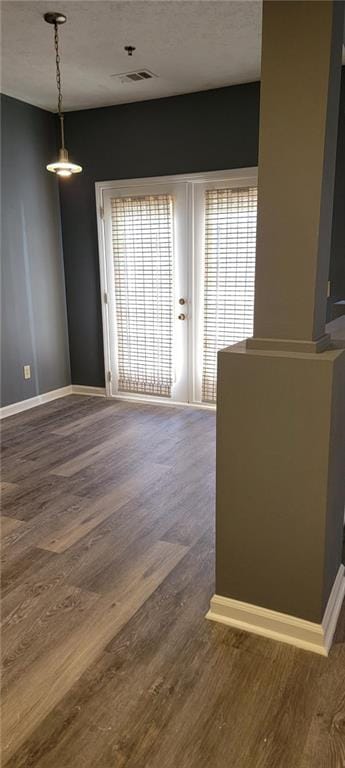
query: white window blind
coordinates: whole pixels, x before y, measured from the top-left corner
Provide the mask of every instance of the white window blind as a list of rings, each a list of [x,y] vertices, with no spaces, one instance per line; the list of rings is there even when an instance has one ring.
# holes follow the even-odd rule
[[[205,272],[204,295],[204,328],[202,390],[202,399],[206,402],[216,402],[217,350],[252,336],[253,330],[256,235],[257,200],[257,187],[250,187],[206,190],[205,195]]]
[[[113,257],[115,286],[118,364],[118,387],[120,391],[170,397],[173,378],[172,344],[173,338],[172,294],[173,288],[173,196],[166,194],[135,197],[120,197],[111,199]]]

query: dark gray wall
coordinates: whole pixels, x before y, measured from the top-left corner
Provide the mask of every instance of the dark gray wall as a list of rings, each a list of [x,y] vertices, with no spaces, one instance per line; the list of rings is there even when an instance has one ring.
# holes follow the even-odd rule
[[[4,406],[70,384],[70,373],[63,262],[62,257],[58,190],[56,178],[45,170],[46,163],[56,154],[55,120],[50,113],[5,96],[1,96],[1,142],[2,164],[1,182],[2,200],[2,327],[1,404]],[[26,381],[23,376],[23,364],[31,364],[32,379]]]
[[[65,183],[61,182],[60,187],[72,378],[74,384],[104,386],[104,369],[98,259],[98,251],[94,183],[99,181],[253,166],[257,164],[258,146],[259,84],[253,83],[182,96],[112,107],[69,113],[65,116],[66,143],[75,160],[84,166],[83,173]]]
[[[95,201],[94,182],[99,181],[244,167],[257,165],[258,155],[259,101],[259,82],[158,100],[105,108],[68,113],[65,120],[67,144],[73,156],[85,167],[81,175],[60,184],[60,190],[72,378],[74,384],[104,386],[104,370]],[[342,88],[342,110],[340,118],[331,265],[332,296],[345,296],[345,125],[345,80],[343,67]]]

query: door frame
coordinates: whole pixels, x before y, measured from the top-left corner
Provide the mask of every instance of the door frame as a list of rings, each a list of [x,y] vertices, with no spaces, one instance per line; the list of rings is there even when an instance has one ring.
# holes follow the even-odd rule
[[[97,220],[101,302],[106,396],[109,398],[156,403],[163,405],[174,406],[181,405],[215,410],[216,405],[195,402],[195,394],[198,388],[196,372],[196,346],[200,333],[198,327],[202,321],[200,310],[201,302],[197,300],[196,292],[202,281],[201,269],[196,264],[195,253],[196,231],[194,218],[195,204],[194,196],[197,185],[229,181],[233,187],[238,183],[257,183],[257,167],[245,168],[187,174],[179,174],[150,177],[111,180],[95,183],[95,196]],[[138,187],[145,187],[149,190],[153,186],[171,183],[186,183],[187,209],[186,234],[186,255],[188,266],[188,276],[189,292],[192,302],[192,316],[188,323],[188,339],[187,344],[189,389],[188,394],[189,402],[182,403],[167,398],[138,394],[132,395],[128,393],[114,395],[112,389],[112,366],[111,343],[110,293],[108,281],[104,208],[104,194],[111,189]],[[199,305],[198,315],[196,317],[196,309]]]

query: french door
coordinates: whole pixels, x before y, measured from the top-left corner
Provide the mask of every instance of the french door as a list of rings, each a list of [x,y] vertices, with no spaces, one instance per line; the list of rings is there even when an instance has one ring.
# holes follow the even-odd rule
[[[252,335],[254,294],[257,188],[256,169],[188,176],[99,183],[96,187],[98,219],[106,380],[108,396],[169,402],[216,404],[217,350]]]

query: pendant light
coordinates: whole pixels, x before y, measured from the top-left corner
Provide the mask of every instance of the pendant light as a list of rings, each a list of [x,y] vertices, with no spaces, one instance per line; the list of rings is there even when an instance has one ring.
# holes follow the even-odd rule
[[[60,124],[61,148],[60,148],[57,161],[46,165],[47,170],[55,173],[61,177],[70,177],[72,174],[82,172],[82,166],[73,163],[69,160],[68,153],[64,141],[64,116],[62,110],[62,94],[61,83],[60,62],[59,49],[58,26],[66,22],[66,15],[56,12],[48,12],[43,16],[46,22],[54,26],[54,43],[56,58],[56,79],[58,95],[57,112],[59,118]]]

